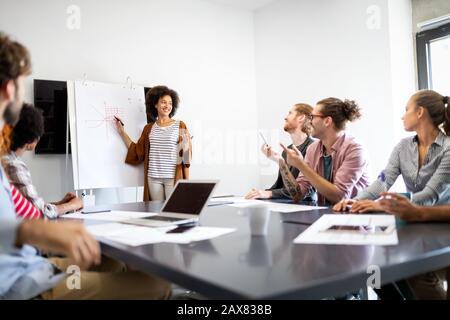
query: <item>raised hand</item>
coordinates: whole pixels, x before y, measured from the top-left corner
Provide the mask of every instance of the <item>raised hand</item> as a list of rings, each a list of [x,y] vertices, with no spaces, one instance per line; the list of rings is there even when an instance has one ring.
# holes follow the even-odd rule
[[[282,157],[277,152],[272,150],[271,146],[267,145],[268,144],[263,144],[261,147],[261,152],[268,158],[273,161],[278,162]]]
[[[280,145],[286,153],[287,157],[287,163],[290,165],[298,168],[299,164],[300,163],[304,161],[304,159],[300,151],[299,151],[293,144],[292,149],[287,148],[287,147],[280,143]]]

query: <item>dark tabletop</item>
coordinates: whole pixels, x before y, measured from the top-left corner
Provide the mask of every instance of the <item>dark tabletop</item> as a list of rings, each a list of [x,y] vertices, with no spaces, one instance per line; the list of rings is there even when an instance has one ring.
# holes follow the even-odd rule
[[[410,224],[397,220],[399,244],[394,246],[321,245],[313,244],[294,244],[293,240],[308,227],[307,223],[312,223],[325,213],[332,213],[329,209],[292,213],[271,213],[268,235],[264,237],[250,235],[247,217],[237,208],[226,206],[207,207],[202,214],[200,225],[237,228],[235,232],[214,239],[184,244],[163,243],[132,247],[101,239],[103,253],[125,262],[136,269],[154,274],[211,298],[234,299],[313,299],[337,296],[366,286],[367,279],[373,272],[373,268],[379,268],[382,284],[441,268],[450,265],[450,224],[442,223],[432,223]],[[106,208],[116,210],[143,211],[158,211],[162,204],[158,202],[143,202],[94,207],[99,209]],[[299,221],[306,224],[285,223],[281,220]]]

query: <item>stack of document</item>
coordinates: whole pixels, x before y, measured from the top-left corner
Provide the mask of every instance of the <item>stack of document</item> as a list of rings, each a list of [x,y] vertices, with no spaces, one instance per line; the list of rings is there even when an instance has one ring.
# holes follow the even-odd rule
[[[87,227],[88,231],[97,238],[102,238],[131,246],[138,246],[148,244],[163,242],[176,243],[180,243],[184,244],[192,242],[210,239],[233,232],[236,229],[198,226],[182,233],[171,234],[166,232],[176,227],[176,226],[157,228],[151,228],[147,227],[130,225],[119,223],[106,223],[108,224],[91,225]]]
[[[164,242],[177,243],[187,243],[210,239],[233,232],[237,229],[199,226],[194,227],[181,233],[165,233],[168,231],[177,227],[176,225],[156,228],[124,224],[123,222],[130,219],[141,218],[156,215],[156,213],[127,211],[107,211],[103,212],[91,213],[86,214],[80,213],[65,214],[64,218],[89,220],[102,221],[106,223],[85,226],[89,232],[96,237],[110,240],[130,246],[136,246],[154,243]]]

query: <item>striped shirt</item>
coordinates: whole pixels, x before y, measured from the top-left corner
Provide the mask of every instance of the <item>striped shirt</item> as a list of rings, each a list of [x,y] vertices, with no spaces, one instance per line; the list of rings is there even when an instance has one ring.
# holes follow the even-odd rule
[[[374,199],[378,198],[380,193],[388,190],[395,182],[398,176],[402,175],[407,191],[413,193],[412,202],[421,205],[433,205],[437,204],[450,203],[450,137],[447,136],[440,132],[433,143],[430,146],[422,166],[419,170],[418,136],[405,138],[395,147],[391,155],[387,166],[375,182],[365,189],[360,192],[355,199]]]
[[[38,194],[32,180],[30,170],[21,157],[18,156],[12,151],[2,157],[2,165],[5,170],[11,184],[27,199],[34,204],[34,206],[40,210],[47,219],[54,219],[58,218],[58,214],[55,204],[47,203]]]
[[[17,217],[23,219],[37,219],[41,218],[41,213],[35,206],[25,198],[24,198],[18,190],[11,183],[10,188],[11,186],[11,194]]]
[[[149,153],[149,162],[148,177],[153,178],[158,178],[173,179],[175,176],[175,170],[177,162],[177,152],[179,136],[179,121],[177,121],[171,125],[166,127],[162,127],[155,123],[152,127],[149,137],[150,144]]]

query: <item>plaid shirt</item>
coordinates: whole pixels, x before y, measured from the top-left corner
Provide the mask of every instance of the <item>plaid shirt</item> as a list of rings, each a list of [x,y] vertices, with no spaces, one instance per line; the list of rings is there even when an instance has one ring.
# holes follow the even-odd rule
[[[33,184],[30,172],[25,162],[12,151],[1,158],[2,165],[9,179],[10,183],[14,185],[16,189],[20,191],[20,193],[37,207],[44,215],[47,219],[56,219],[58,216],[57,210],[55,205],[50,203],[46,203],[38,194],[36,189]]]

